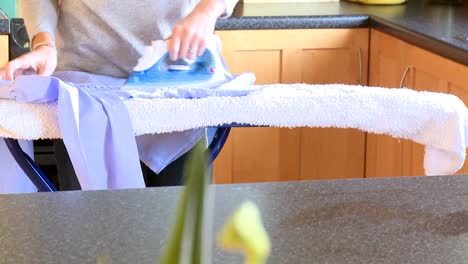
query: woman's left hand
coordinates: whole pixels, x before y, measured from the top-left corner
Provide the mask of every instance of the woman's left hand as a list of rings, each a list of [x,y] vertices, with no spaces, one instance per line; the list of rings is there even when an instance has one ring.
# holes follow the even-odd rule
[[[190,14],[179,22],[173,29],[172,34],[167,41],[167,46],[171,59],[174,60],[187,58],[192,59],[203,54],[206,48],[206,40],[213,34],[217,18],[223,13],[225,9],[223,1],[215,0],[201,0],[199,3]]]

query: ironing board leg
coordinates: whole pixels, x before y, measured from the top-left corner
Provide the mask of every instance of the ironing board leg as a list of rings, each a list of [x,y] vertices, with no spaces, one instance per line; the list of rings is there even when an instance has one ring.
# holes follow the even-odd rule
[[[17,140],[16,139],[4,138],[6,144],[10,152],[20,167],[25,173],[40,192],[54,192],[58,190],[55,187],[45,175],[33,160],[22,150]],[[212,141],[208,148],[209,154],[209,165],[213,162],[219,154],[223,147],[229,135],[231,127],[218,127]]]
[[[212,141],[209,146],[208,149],[209,153],[208,154],[209,160],[209,164],[212,164],[222,149],[229,135],[231,127],[218,127]]]
[[[55,187],[40,169],[37,165],[21,148],[17,140],[16,139],[4,138],[6,144],[10,152],[13,156],[16,161],[21,168],[29,178],[33,184],[37,187],[40,192],[52,192],[57,191]]]

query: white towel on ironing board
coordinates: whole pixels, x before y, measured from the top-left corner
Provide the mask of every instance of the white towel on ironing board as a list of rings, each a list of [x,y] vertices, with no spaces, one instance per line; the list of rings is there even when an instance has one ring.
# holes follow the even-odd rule
[[[464,162],[467,138],[468,112],[464,104],[458,97],[447,94],[428,92],[419,92],[408,89],[394,89],[333,84],[329,85],[286,84],[274,84],[247,88],[257,90],[245,96],[237,97],[209,97],[197,99],[146,99],[136,98],[125,101],[136,135],[170,132],[235,123],[281,127],[326,127],[353,128],[373,133],[390,135],[396,138],[409,139],[425,145],[426,149],[424,164],[426,175],[438,175],[453,174],[461,168]],[[23,104],[14,101],[0,100],[0,136],[28,139],[47,138],[59,138],[60,133],[57,127],[57,116],[54,104],[39,105]]]

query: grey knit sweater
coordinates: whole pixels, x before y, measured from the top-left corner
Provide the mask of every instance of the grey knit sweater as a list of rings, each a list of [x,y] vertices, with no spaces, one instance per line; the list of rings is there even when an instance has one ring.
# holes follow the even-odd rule
[[[57,5],[57,0],[20,0],[23,8],[23,15],[28,32],[31,39],[39,32],[48,32],[55,36],[58,50],[58,63],[57,70],[71,70],[82,71],[124,78],[129,74],[143,52],[145,45],[149,45],[152,40],[163,39],[170,36],[172,27],[190,12],[198,2],[198,0],[62,0],[59,9]],[[226,3],[226,14],[229,15],[238,0],[220,0]]]

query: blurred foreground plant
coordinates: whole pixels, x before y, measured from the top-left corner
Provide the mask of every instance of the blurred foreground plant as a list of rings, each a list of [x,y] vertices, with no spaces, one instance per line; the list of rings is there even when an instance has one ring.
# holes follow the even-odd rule
[[[185,180],[185,185],[179,201],[176,218],[167,244],[163,251],[159,264],[203,264],[212,263],[210,252],[212,248],[210,229],[212,225],[212,211],[210,195],[206,190],[208,184],[207,167],[207,157],[204,145],[200,143],[190,152],[184,174]],[[218,242],[221,248],[228,250],[241,251],[244,255],[246,264],[264,264],[270,252],[270,240],[263,226],[260,213],[257,207],[254,203],[247,201],[234,211],[225,224],[218,236]]]

